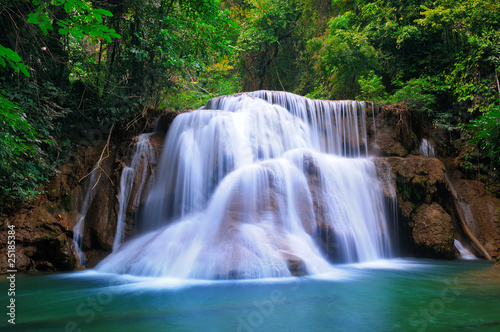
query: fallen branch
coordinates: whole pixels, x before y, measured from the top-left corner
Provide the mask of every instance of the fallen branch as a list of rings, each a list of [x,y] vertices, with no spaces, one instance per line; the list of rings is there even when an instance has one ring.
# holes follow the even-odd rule
[[[109,145],[112,132],[113,128],[114,128],[114,124],[113,124],[110,130],[107,140],[106,144],[101,152],[101,154],[97,162],[95,167],[87,174],[84,176],[78,181],[79,183],[84,179],[93,173],[95,170],[100,169],[102,173],[100,173],[98,178],[94,185],[91,189],[94,189],[97,185],[98,184],[102,174],[103,172],[107,177],[113,186],[115,184],[107,173],[101,166],[102,162],[110,156]],[[108,154],[104,157],[105,150]]]

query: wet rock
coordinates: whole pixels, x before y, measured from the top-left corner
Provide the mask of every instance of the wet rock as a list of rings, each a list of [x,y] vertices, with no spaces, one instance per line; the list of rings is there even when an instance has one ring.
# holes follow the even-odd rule
[[[165,114],[160,116],[157,120],[155,126],[157,131],[163,132],[166,133],[170,127],[171,124],[177,115],[178,115],[182,112],[174,111],[169,111]]]
[[[118,213],[118,187],[121,170],[119,161],[130,144],[130,138],[140,133],[154,123],[156,118],[160,117],[156,123],[159,133],[152,135],[150,140],[158,156],[161,151],[165,134],[173,120],[181,112],[166,112],[162,110],[152,110],[148,115],[137,122],[137,131],[129,130],[129,132],[115,128],[110,139],[110,144],[106,146],[107,131],[91,144],[85,146],[77,145],[74,152],[51,179],[45,189],[47,199],[42,199],[30,208],[21,210],[8,220],[17,226],[16,238],[18,247],[17,267],[19,271],[54,270],[72,270],[78,268],[78,261],[72,245],[73,229],[82,216],[81,207],[89,185],[88,177],[97,161],[102,157],[99,189],[94,198],[86,215],[83,248],[89,255],[89,266],[93,266],[111,252],[116,228],[116,221]],[[0,225],[0,268],[4,271],[7,265],[6,254],[7,233],[6,222]],[[134,233],[133,227],[136,207],[128,208],[127,224],[132,225],[126,230],[129,236]],[[144,203],[145,195],[142,195],[139,204]]]
[[[452,220],[450,215],[437,203],[429,204],[425,204],[419,207],[412,216],[412,233],[416,246],[428,253],[429,256],[433,257],[450,259],[455,257],[454,238]]]
[[[369,152],[381,156],[397,156],[404,157],[410,154],[417,154],[419,145],[418,134],[420,134],[422,123],[419,112],[412,112],[406,103],[400,103],[384,106],[381,111],[376,109],[375,116],[375,125],[373,122],[373,117],[367,118],[369,141]]]
[[[290,273],[294,276],[303,276],[308,275],[308,273],[306,265],[303,260],[298,257],[291,255],[286,255],[285,259],[287,260],[288,267],[290,271]]]
[[[72,232],[68,231],[58,216],[59,211],[55,210],[50,213],[47,209],[47,204],[42,204],[32,210],[24,210],[9,220],[9,224],[15,226],[16,234],[16,257],[15,268],[19,271],[35,271],[60,270],[64,271],[73,270],[77,267],[77,259],[73,252],[72,245]],[[2,244],[7,244],[7,239],[8,233],[7,224],[3,223],[0,227],[0,240]],[[0,271],[3,272],[11,268],[6,259],[0,259]],[[7,257],[8,246],[2,246],[0,249],[0,257]]]
[[[457,179],[453,181],[453,185],[456,191],[460,204],[463,208],[466,221],[472,231],[476,237],[492,257],[500,257],[500,200],[492,196],[485,188],[483,183],[476,181],[461,179]]]
[[[106,174],[113,174],[112,170],[116,167],[113,159],[107,158],[103,163],[101,172],[97,191],[87,213],[85,220],[85,229],[88,235],[84,237],[85,244],[83,249],[97,248],[107,250],[112,249],[116,228],[116,220],[117,216],[115,211],[114,206],[117,201],[116,184],[111,182],[112,179],[107,178]]]
[[[377,168],[377,172],[382,184],[384,194],[388,199],[394,195],[389,188],[396,188],[396,193],[399,219],[398,234],[401,250],[406,254],[416,254],[427,257],[442,258],[450,258],[454,257],[452,212],[453,211],[452,194],[445,176],[445,168],[442,162],[437,159],[420,156],[408,156],[407,158],[395,157],[375,158],[374,162]],[[450,234],[446,233],[450,224],[452,237],[448,238]],[[440,218],[433,222],[432,218]]]
[[[407,201],[419,204],[436,202],[449,204],[450,194],[450,190],[445,175],[445,168],[442,162],[437,159],[418,156],[410,156],[406,158],[395,157],[379,158],[374,159],[379,174],[384,174],[387,172],[386,163],[388,163],[392,172],[391,180],[396,185],[398,197],[398,203],[402,204]],[[388,190],[389,189],[384,189],[384,193]]]

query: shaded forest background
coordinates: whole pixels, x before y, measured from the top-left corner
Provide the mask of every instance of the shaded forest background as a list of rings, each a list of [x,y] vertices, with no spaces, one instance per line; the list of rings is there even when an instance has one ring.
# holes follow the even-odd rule
[[[458,156],[461,169],[468,177],[488,182],[491,189],[498,188],[498,179],[500,162],[500,3],[495,0],[448,0],[426,1],[398,0],[129,0],[0,0],[0,211],[9,211],[36,198],[55,169],[74,151],[92,143],[92,139],[82,140],[83,134],[95,129],[113,126],[125,131],[131,122],[147,113],[160,109],[195,109],[214,96],[258,89],[283,90],[318,99],[352,99],[372,101],[382,104],[403,103],[413,111],[424,112],[436,127],[449,133],[448,151]]]

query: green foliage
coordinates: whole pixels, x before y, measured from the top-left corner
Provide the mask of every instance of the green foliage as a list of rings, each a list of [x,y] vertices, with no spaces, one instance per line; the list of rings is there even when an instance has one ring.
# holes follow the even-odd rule
[[[6,97],[4,92],[0,91],[0,182],[0,207],[2,210],[9,201],[23,201],[32,199],[38,194],[40,190],[39,186],[47,180],[46,175],[49,168],[45,159],[46,155],[39,146],[45,142],[40,140],[40,136],[28,121],[26,114],[17,104],[12,102]]]
[[[459,127],[451,123],[452,114],[448,113],[436,113],[432,122],[435,127],[449,131],[453,131],[454,130],[459,129]]]
[[[20,56],[15,52],[12,49],[4,47],[5,46],[0,45],[0,65],[5,68],[7,64],[18,73],[20,71],[29,78],[30,75],[28,71],[28,67],[22,63],[22,60]]]
[[[424,16],[416,21],[427,30],[439,32],[444,36],[442,43],[453,51],[449,56],[449,66],[445,77],[447,82],[453,90],[454,94],[459,102],[466,102],[469,106],[469,110],[483,112],[488,111],[490,107],[498,101],[497,79],[500,68],[500,33],[499,29],[500,17],[500,4],[494,0],[456,1],[441,0],[434,3],[434,8],[422,6]]]
[[[472,121],[469,127],[477,140],[482,150],[491,158],[494,163],[500,164],[500,107],[495,106],[491,111]]]
[[[220,62],[210,65],[205,72],[197,77],[197,81],[191,81],[183,79],[178,81],[173,88],[169,92],[165,94],[165,98],[159,108],[166,108],[176,110],[182,110],[196,108],[203,106],[209,99],[221,95],[234,94],[241,91],[241,78],[236,74],[233,66],[229,65],[229,59],[223,58]]]
[[[351,29],[347,29],[350,25],[351,19],[354,15],[351,11],[330,20],[329,33],[326,37],[315,38],[311,40],[308,46],[310,51],[315,54],[315,68],[317,80],[316,88],[311,96],[337,99],[354,98],[361,92],[358,80],[369,75],[378,67],[377,54],[376,50],[369,42],[367,35],[355,28]]]
[[[395,93],[386,100],[390,103],[405,102],[411,107],[415,109],[427,111],[431,111],[435,105],[436,99],[435,95],[431,93],[426,93],[433,89],[433,86],[429,79],[420,78],[416,78],[405,82],[401,88],[395,91]]]
[[[50,30],[53,30],[54,23],[60,26],[59,33],[62,35],[71,35],[78,40],[82,40],[86,37],[103,38],[110,42],[112,38],[121,38],[114,29],[111,29],[102,24],[104,16],[108,17],[113,15],[109,11],[102,9],[93,9],[88,3],[81,0],[58,0],[48,1],[32,0],[33,5],[37,8],[27,16],[27,22],[39,26],[44,35],[47,35]],[[0,65],[5,68],[7,64],[17,72],[21,71],[25,76],[29,77],[28,66],[22,63],[22,60],[18,53],[9,48],[0,45]],[[53,14],[55,5],[63,7],[68,17],[63,19],[56,19]]]
[[[80,0],[54,0],[50,1],[36,0],[31,0],[36,7],[35,11],[28,15],[27,22],[38,25],[45,36],[49,31],[54,29],[54,23],[59,27],[58,32],[62,35],[70,35],[80,41],[86,37],[103,38],[109,42],[114,38],[121,38],[114,29],[109,28],[103,24],[103,17],[110,17],[114,15],[109,11],[101,8],[93,9],[88,2]],[[68,17],[62,19],[56,19],[54,16],[54,6],[62,6]]]
[[[355,98],[359,100],[379,101],[383,101],[387,99],[387,94],[385,90],[385,87],[382,82],[382,78],[374,73],[374,71],[370,71],[369,75],[361,77],[358,81],[360,88],[361,94]]]
[[[220,8],[220,2],[213,0],[171,1],[164,0],[157,2],[130,1],[126,3],[115,13],[117,17],[113,24],[124,30],[123,39],[110,44],[98,38],[88,38],[84,41],[70,40],[67,49],[71,56],[70,65],[71,72],[70,77],[73,82],[81,82],[92,89],[97,95],[90,105],[94,109],[90,118],[120,122],[127,122],[139,110],[145,108],[170,107],[169,100],[174,92],[190,93],[197,90],[189,88],[189,82],[199,81],[211,64],[218,62],[232,52],[230,40],[234,33],[234,25],[225,11]],[[88,47],[88,40],[93,44],[93,48]]]
[[[241,24],[241,33],[238,40],[239,62],[244,89],[251,90],[268,88],[285,89],[290,81],[287,76],[291,74],[289,70],[295,66],[294,62],[296,53],[292,46],[294,32],[297,27],[297,23],[302,14],[301,1],[295,0],[291,1],[279,0],[250,0],[246,1],[248,8],[244,12],[245,20]]]

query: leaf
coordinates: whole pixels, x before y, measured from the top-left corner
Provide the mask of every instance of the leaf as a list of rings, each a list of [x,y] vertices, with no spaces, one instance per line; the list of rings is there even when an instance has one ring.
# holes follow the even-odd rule
[[[63,35],[67,35],[69,32],[67,29],[61,28],[57,31],[59,31],[59,34]]]
[[[85,36],[82,32],[81,30],[77,29],[73,29],[71,32],[74,38],[76,38],[78,40],[82,40]]]
[[[40,19],[40,14],[37,12],[33,13],[30,13],[28,16],[27,22],[33,24],[40,24],[41,20]]]
[[[69,14],[72,10],[73,9],[73,5],[70,1],[66,1],[64,5],[64,7],[65,11]]]
[[[48,31],[46,27],[42,25],[39,25],[39,26],[45,36],[46,35],[48,34]]]
[[[113,15],[110,11],[103,9],[94,9],[93,12],[98,13],[105,16],[110,17],[114,16]]]
[[[8,61],[9,65],[17,72],[19,72],[19,68],[18,67],[14,62]]]
[[[21,62],[22,60],[21,58],[16,52],[9,48],[4,48],[3,50],[5,54],[6,59],[9,61],[17,62]]]
[[[0,66],[1,64],[4,68],[6,65],[6,63],[2,56],[0,56]]]
[[[27,69],[28,68],[27,66],[23,64],[19,64],[18,66],[20,70],[26,77],[30,77],[30,74]]]

